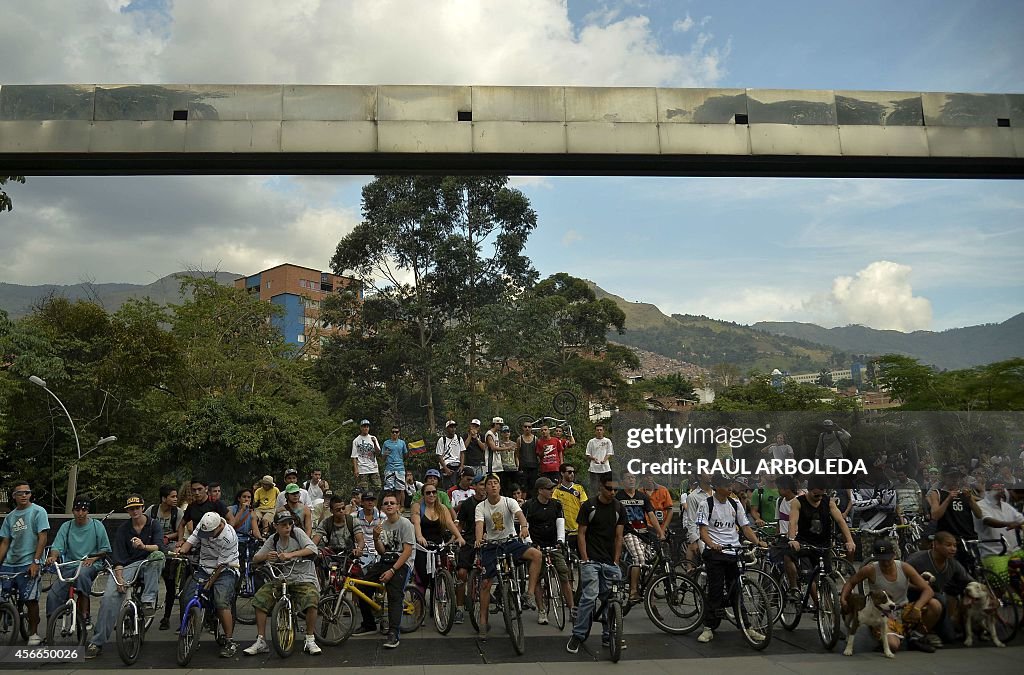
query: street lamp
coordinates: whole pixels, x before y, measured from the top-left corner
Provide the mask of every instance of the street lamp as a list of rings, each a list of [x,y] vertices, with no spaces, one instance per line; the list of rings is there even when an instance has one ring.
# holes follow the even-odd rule
[[[69,469],[68,489],[66,500],[66,513],[72,513],[73,506],[77,490],[77,478],[80,460],[100,447],[107,444],[118,440],[116,436],[111,435],[100,439],[93,447],[84,453],[80,453],[77,460],[73,462]]]

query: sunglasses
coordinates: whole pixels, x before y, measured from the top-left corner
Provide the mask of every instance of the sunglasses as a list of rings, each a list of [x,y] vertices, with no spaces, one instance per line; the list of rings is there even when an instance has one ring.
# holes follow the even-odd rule
[[[385,507],[391,506],[395,506],[399,505],[395,502],[391,501],[387,502],[386,502],[382,505]]]
[[[397,429],[394,429],[390,431],[392,432],[390,433],[395,434],[399,433],[401,432]]]
[[[437,490],[434,490],[430,491],[424,491],[423,495],[435,495],[437,494]]]
[[[568,474],[574,474],[577,472],[574,470],[566,470],[562,472]]]
[[[601,488],[608,491],[615,491],[616,487],[613,485],[603,484],[602,483]]]
[[[20,490],[18,491],[13,492],[14,497],[15,496],[30,496],[34,493],[30,490]]]

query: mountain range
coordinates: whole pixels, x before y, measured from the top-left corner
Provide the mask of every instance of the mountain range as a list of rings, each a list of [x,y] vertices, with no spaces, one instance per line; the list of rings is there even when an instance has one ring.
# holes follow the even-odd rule
[[[942,369],[958,369],[1024,356],[1024,312],[1001,323],[956,328],[940,332],[920,331],[904,333],[855,325],[838,328],[824,328],[813,324],[792,322],[760,322],[748,326],[701,316],[678,314],[666,315],[653,304],[627,301],[589,282],[598,298],[610,298],[625,312],[625,334],[609,333],[610,340],[681,362],[680,372],[712,368],[719,364],[732,364],[743,374],[752,369],[767,373],[776,368],[793,373],[814,372],[823,368],[848,367],[855,355],[904,354]],[[0,307],[13,318],[29,314],[36,303],[50,295],[94,300],[110,312],[116,311],[127,299],[147,297],[161,304],[182,302],[178,277],[215,274],[219,283],[230,284],[242,275],[228,272],[180,272],[163,277],[149,284],[118,283],[26,286],[0,282]]]

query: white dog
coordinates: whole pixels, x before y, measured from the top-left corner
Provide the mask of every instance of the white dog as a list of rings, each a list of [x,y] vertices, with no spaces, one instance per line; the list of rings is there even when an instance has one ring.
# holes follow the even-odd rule
[[[970,648],[973,644],[973,629],[975,625],[987,631],[996,647],[1006,647],[999,639],[996,630],[996,612],[998,605],[998,601],[984,584],[975,581],[967,584],[962,600],[965,616],[965,636],[964,645]]]
[[[852,593],[849,597],[844,617],[847,635],[847,643],[843,654],[851,657],[854,653],[854,640],[858,627],[862,624],[878,630],[885,658],[895,658],[888,641],[889,627],[888,623],[896,609],[896,604],[884,590],[874,590],[867,596],[856,593]]]

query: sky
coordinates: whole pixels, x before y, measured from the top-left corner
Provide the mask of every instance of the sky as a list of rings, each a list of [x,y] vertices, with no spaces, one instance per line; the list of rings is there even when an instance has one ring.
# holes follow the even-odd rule
[[[288,2],[168,0],[0,0],[0,84],[82,83],[405,84],[640,86],[993,92],[1024,93],[1024,3],[951,0],[796,2],[481,0],[292,0]],[[1012,181],[582,177],[512,177],[538,212],[539,225],[525,249],[543,277],[561,271],[593,280],[610,293],[658,305],[666,313],[700,314],[746,324],[758,321],[805,321],[831,326],[855,323],[894,330],[937,330],[1004,320],[1024,310],[1024,183]],[[0,282],[23,284],[109,282],[148,283],[175,271],[199,268],[250,274],[285,261],[325,270],[338,241],[360,220],[360,191],[370,176],[190,176],[186,177],[29,177],[27,184],[7,186],[16,210],[0,215]]]

